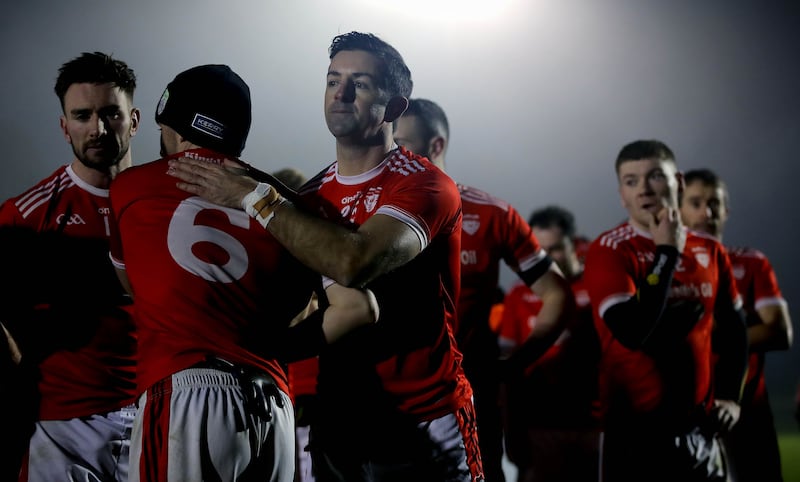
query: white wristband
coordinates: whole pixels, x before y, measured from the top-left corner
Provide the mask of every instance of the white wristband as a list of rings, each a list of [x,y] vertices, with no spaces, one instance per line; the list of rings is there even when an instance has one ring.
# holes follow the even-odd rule
[[[255,209],[255,203],[268,196],[273,187],[265,183],[258,183],[254,190],[248,193],[242,200],[242,208],[252,217],[257,217],[258,213]]]

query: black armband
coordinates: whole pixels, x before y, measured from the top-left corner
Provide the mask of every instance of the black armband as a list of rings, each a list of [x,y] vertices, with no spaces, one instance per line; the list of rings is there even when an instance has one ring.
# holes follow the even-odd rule
[[[717,321],[712,339],[714,350],[719,356],[718,360],[715,366],[715,397],[719,399],[739,401],[742,395],[743,384],[748,364],[748,347],[747,330],[745,316],[742,309],[731,306],[725,307],[717,307],[714,314]]]
[[[663,314],[671,285],[679,254],[676,247],[665,245],[657,245],[655,253],[655,259],[645,279],[639,281],[636,294],[627,301],[612,306],[603,314],[603,318],[614,336],[621,344],[630,349],[640,349],[652,334]]]
[[[524,281],[527,286],[530,286],[534,283],[549,270],[553,262],[549,256],[545,255],[545,257],[538,262],[531,268],[517,275]]]
[[[327,341],[325,337],[322,325],[326,308],[319,308],[303,320],[293,327],[287,329],[283,337],[281,337],[275,347],[275,357],[284,363],[289,363],[298,361],[316,356],[327,346]]]

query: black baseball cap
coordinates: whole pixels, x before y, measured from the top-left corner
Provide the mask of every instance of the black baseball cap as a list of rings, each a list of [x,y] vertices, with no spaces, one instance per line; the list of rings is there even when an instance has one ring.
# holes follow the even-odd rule
[[[244,149],[252,118],[250,90],[245,81],[227,65],[219,64],[209,64],[194,67],[180,73],[166,87],[156,108],[156,122],[170,127],[192,143],[228,155],[238,157]]]

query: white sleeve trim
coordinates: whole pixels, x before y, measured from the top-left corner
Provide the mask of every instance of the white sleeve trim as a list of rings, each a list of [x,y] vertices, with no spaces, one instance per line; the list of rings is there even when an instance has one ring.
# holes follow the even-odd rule
[[[115,268],[122,270],[126,270],[126,266],[124,262],[115,258],[110,252],[109,254],[109,258]]]
[[[755,303],[753,307],[757,310],[763,307],[772,306],[787,306],[787,303],[785,299],[781,297],[767,297],[758,299]]]
[[[619,294],[614,294],[607,297],[600,303],[598,310],[599,315],[602,318],[607,310],[613,306],[620,303],[626,302],[631,299],[633,295],[629,293],[617,293]]]
[[[381,214],[389,216],[398,220],[408,225],[415,233],[419,239],[420,243],[420,251],[424,250],[429,243],[429,241],[426,230],[420,224],[417,219],[400,209],[389,205],[384,205],[379,207],[375,214]]]

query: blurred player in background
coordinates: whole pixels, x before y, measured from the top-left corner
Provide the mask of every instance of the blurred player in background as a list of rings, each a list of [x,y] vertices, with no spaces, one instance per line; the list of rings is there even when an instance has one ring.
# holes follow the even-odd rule
[[[728,250],[738,290],[742,297],[748,325],[749,359],[747,378],[742,398],[740,419],[732,431],[723,437],[733,480],[738,482],[782,481],[780,455],[772,410],[769,403],[765,378],[766,352],[778,350],[788,350],[792,343],[792,327],[788,306],[781,293],[773,267],[766,256],[753,248],[728,246]],[[728,186],[710,169],[695,169],[684,173],[685,188],[681,198],[681,217],[688,228],[712,236],[721,242],[730,211]]]
[[[527,342],[527,348],[514,356],[531,360],[541,355],[556,339],[574,310],[574,301],[568,284],[557,266],[540,246],[530,227],[511,205],[476,188],[458,184],[463,213],[461,241],[461,294],[458,300],[456,338],[464,357],[464,369],[474,391],[481,453],[487,482],[505,480],[501,465],[503,451],[501,411],[499,406],[500,368],[498,361],[500,353],[496,333],[491,329],[489,319],[498,283],[500,262],[504,262],[514,271],[530,290],[542,299],[541,321]],[[412,152],[426,157],[443,171],[449,139],[449,123],[443,110],[438,104],[426,99],[411,99],[407,110],[395,123],[395,140]],[[515,360],[520,371],[526,363]]]
[[[583,268],[572,241],[575,231],[574,214],[559,206],[552,205],[535,210],[528,221],[542,247],[557,264],[571,284],[578,309],[555,344],[527,370],[525,377],[508,381],[505,396],[505,438],[508,457],[518,468],[518,482],[597,481],[599,457],[599,416],[597,412],[599,344],[593,324],[588,295],[583,285]],[[501,356],[508,356],[529,337],[538,322],[538,315],[542,307],[542,300],[523,283],[517,282],[505,297],[503,315],[499,330]]]

